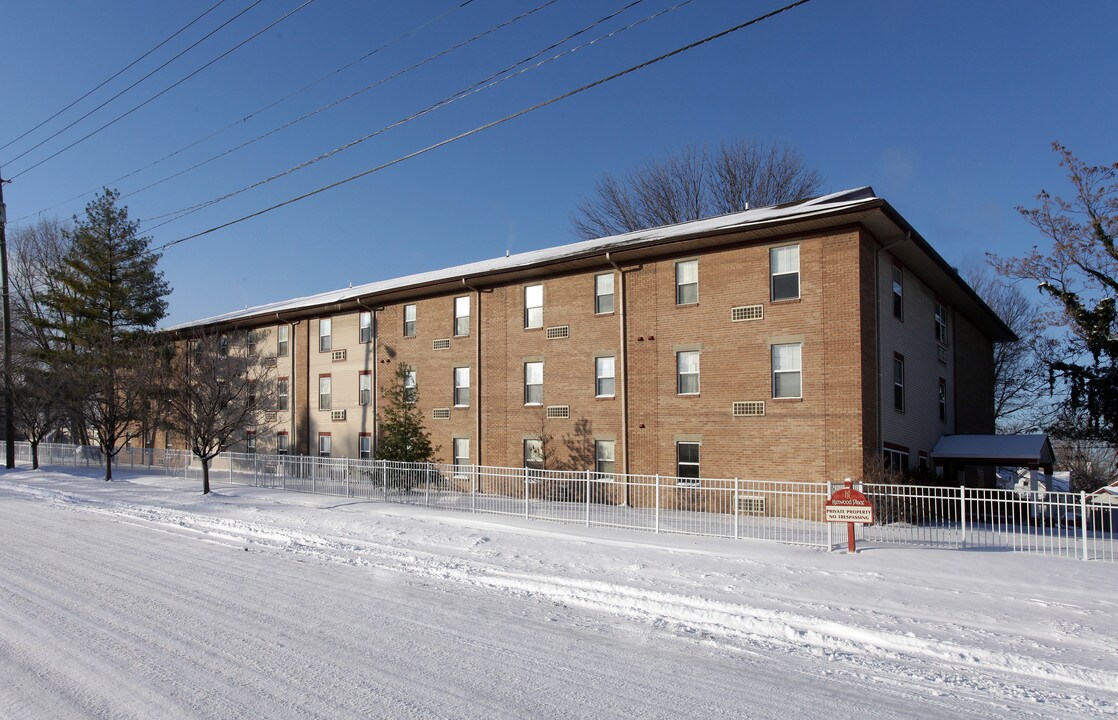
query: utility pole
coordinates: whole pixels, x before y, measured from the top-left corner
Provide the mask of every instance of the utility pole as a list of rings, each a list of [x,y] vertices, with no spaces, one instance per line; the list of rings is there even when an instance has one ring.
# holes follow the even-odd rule
[[[8,258],[6,240],[6,205],[3,199],[3,186],[5,182],[0,172],[0,275],[2,281],[3,329],[4,355],[3,370],[4,429],[5,433],[5,467],[10,469],[15,467],[15,451],[12,382],[12,342],[9,283]]]

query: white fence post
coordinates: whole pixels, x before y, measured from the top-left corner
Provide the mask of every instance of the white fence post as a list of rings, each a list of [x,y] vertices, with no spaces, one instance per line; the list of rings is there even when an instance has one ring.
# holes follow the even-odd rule
[[[526,519],[530,517],[529,494],[529,469],[526,465],[524,469],[525,505],[525,517]]]
[[[959,547],[962,548],[966,547],[966,534],[967,526],[965,485],[960,485],[960,525],[961,533]]]
[[[590,521],[591,509],[590,505],[591,501],[591,472],[588,468],[586,471],[586,506],[585,521],[586,527],[590,527]]]
[[[733,514],[733,523],[734,539],[739,539],[739,523],[738,500],[740,492],[739,483],[739,477],[734,477],[734,492],[731,505],[731,511]]]
[[[425,483],[425,506],[429,507],[430,486],[431,478],[431,462],[425,462],[425,475],[424,479]]]
[[[660,476],[658,473],[655,477],[654,517],[654,529],[655,533],[660,533]]]
[[[1080,496],[1080,514],[1081,534],[1083,546],[1083,551],[1082,560],[1089,560],[1088,545],[1087,518],[1086,495],[1085,491],[1081,491]]]
[[[475,464],[471,466],[471,512],[476,513],[476,501],[478,486],[478,466]]]

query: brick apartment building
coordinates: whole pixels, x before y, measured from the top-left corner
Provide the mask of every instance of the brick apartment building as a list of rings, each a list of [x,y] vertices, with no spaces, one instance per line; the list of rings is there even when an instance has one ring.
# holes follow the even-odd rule
[[[917,468],[943,434],[993,433],[993,343],[1014,340],[1012,332],[912,227],[868,187],[805,201],[535,251],[247,309],[172,328],[236,336],[250,331],[274,359],[280,395],[255,446],[261,451],[358,457],[375,455],[380,389],[392,382],[399,363],[412,367],[426,424],[444,462],[519,467],[538,464],[542,436],[551,436],[549,467],[696,477],[822,481],[860,475],[865,461],[882,456],[889,466]]]

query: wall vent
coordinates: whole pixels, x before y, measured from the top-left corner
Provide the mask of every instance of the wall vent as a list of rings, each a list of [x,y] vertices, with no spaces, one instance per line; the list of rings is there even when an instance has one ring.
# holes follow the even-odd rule
[[[550,327],[546,329],[546,339],[562,339],[569,338],[570,334],[569,326],[565,325],[561,326]]]
[[[277,358],[274,356],[268,356],[263,358],[262,365],[266,368],[275,368],[277,365]]]
[[[733,404],[732,413],[734,417],[742,417],[761,416],[765,415],[765,405],[764,401],[735,401]]]
[[[764,316],[764,309],[763,305],[751,305],[747,306],[740,306],[731,308],[731,322],[739,322],[753,320],[761,320]]]
[[[278,417],[277,411],[265,411],[264,415],[265,421],[269,423],[276,422]]]
[[[566,405],[550,405],[546,407],[546,418],[551,419],[566,419],[570,417],[570,408]]]
[[[766,498],[762,496],[738,495],[736,499],[736,509],[738,514],[744,515],[765,516]]]
[[[345,421],[347,411],[344,409],[337,410],[331,410],[331,421]]]
[[[332,362],[336,362],[345,361],[347,357],[347,353],[345,349],[341,349],[332,351],[331,356]]]
[[[451,412],[449,408],[432,408],[432,418],[436,420],[446,420],[450,419]]]
[[[451,339],[447,338],[437,339],[432,342],[432,346],[433,350],[443,350],[450,349],[451,345]]]

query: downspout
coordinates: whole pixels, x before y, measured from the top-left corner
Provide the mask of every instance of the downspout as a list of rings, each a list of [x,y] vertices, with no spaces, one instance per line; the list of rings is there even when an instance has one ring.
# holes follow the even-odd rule
[[[628,440],[629,440],[628,401],[627,385],[628,381],[627,361],[626,323],[625,277],[623,271],[612,259],[611,253],[607,251],[605,255],[606,260],[618,274],[618,287],[619,343],[621,378],[620,388],[621,394],[622,452],[622,470],[626,478],[624,488],[623,505],[628,507],[630,499],[629,494],[630,490],[628,481],[629,467]]]
[[[467,283],[464,276],[461,280],[463,286],[475,292],[476,305],[475,359],[476,373],[475,385],[476,391],[474,400],[475,410],[476,456],[474,465],[481,466],[482,456],[482,396],[481,392],[482,384],[481,353],[481,291]]]
[[[383,310],[383,307],[370,307],[357,300],[359,306],[370,312],[371,316],[371,326],[373,350],[372,355],[371,401],[373,416],[371,453],[373,458],[376,457],[379,446],[379,417],[378,413],[379,379],[378,367],[379,331],[377,320],[377,312]]]

